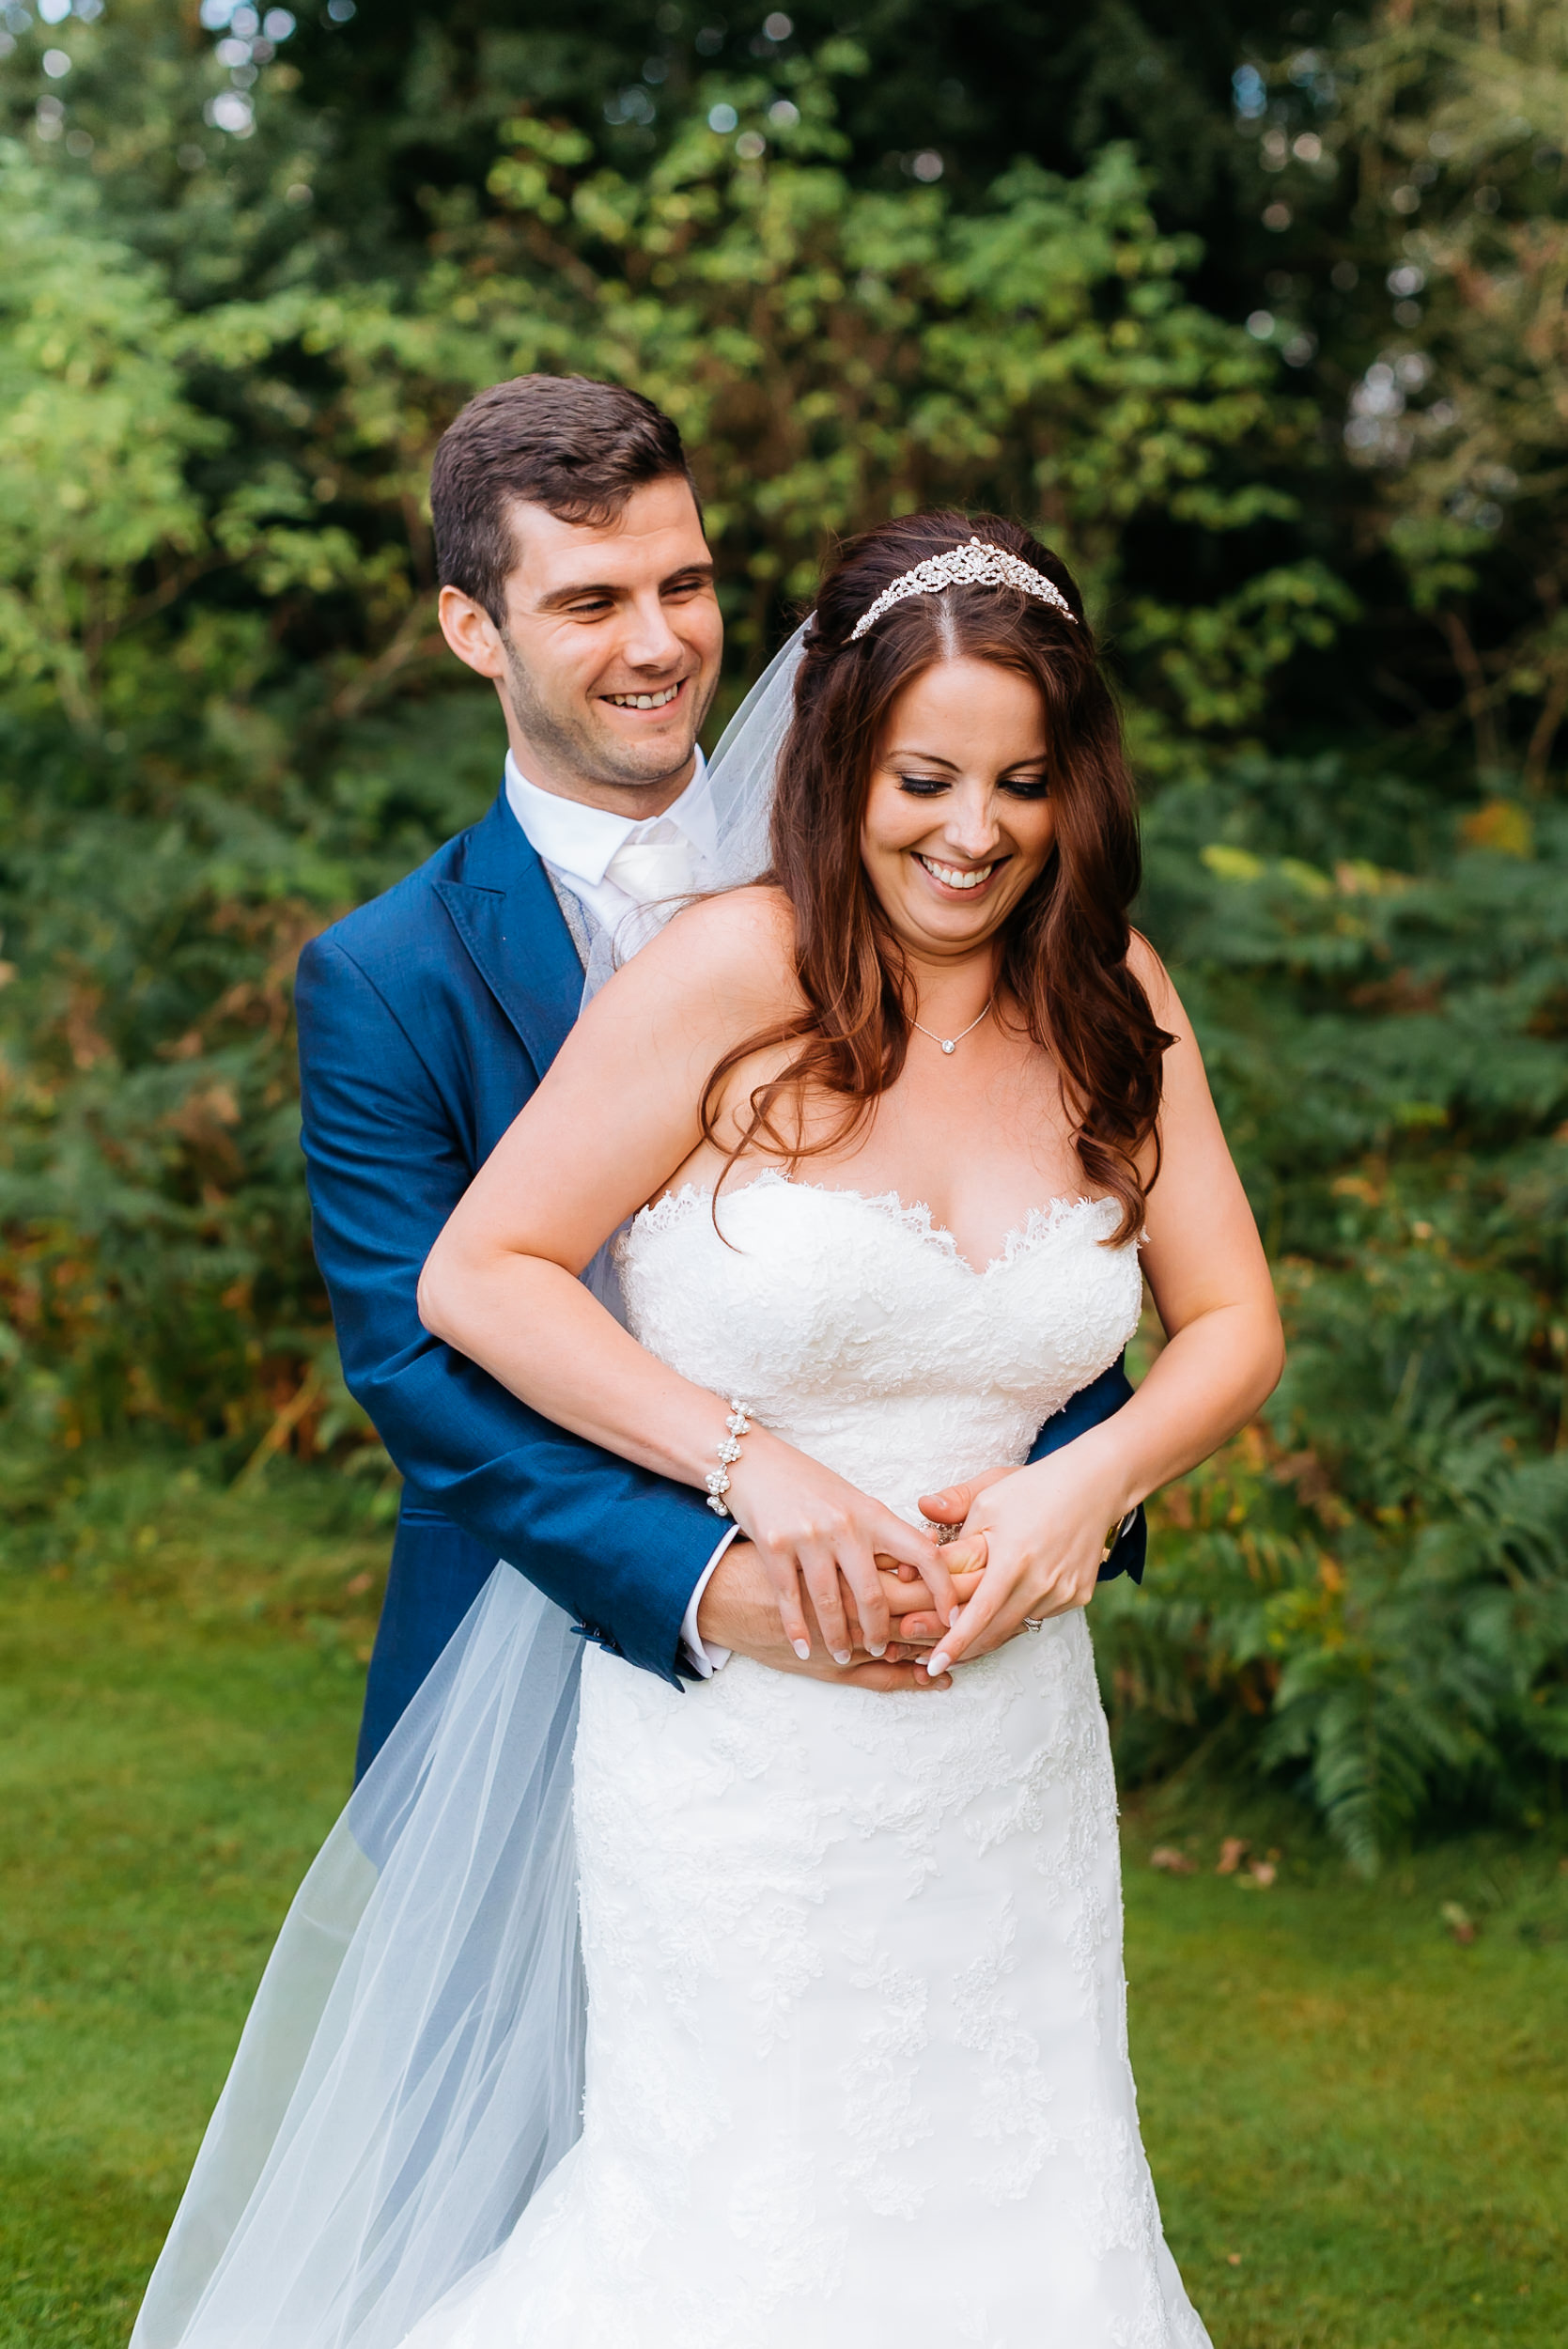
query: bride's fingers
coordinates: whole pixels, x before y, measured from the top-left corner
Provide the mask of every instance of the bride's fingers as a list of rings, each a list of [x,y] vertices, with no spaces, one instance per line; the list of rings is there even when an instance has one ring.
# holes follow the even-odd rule
[[[933,1623],[938,1621],[931,1594],[923,1582],[917,1580],[908,1584],[895,1583],[889,1586],[888,1598],[893,1636],[898,1636],[902,1624],[914,1615]],[[961,1571],[954,1577],[954,1589],[959,1605],[965,1603],[979,1586],[981,1576],[980,1571]],[[946,1628],[944,1620],[939,1628]]]
[[[948,1487],[920,1499],[917,1504],[924,1517],[934,1523],[962,1524],[981,1494],[1001,1479],[1017,1471],[1011,1468],[1000,1468],[983,1473],[964,1484]]]
[[[883,1578],[869,1548],[845,1543],[840,1548],[839,1570],[853,1595],[862,1644],[874,1657],[879,1657],[887,1646],[891,1632],[891,1610]]]
[[[986,1577],[969,1602],[962,1608],[925,1667],[933,1676],[949,1669],[963,1657],[1004,1607],[1012,1593],[1010,1585],[1004,1589],[1001,1578]]]
[[[958,1602],[953,1580],[953,1569],[942,1549],[913,1529],[905,1527],[889,1514],[889,1521],[903,1538],[897,1548],[883,1531],[877,1536],[894,1555],[916,1566],[944,1621],[950,1621]]]
[[[939,1549],[934,1560],[926,1568],[924,1578],[937,1611],[944,1623],[951,1624],[959,1608],[960,1602],[954,1583],[952,1572]]]
[[[877,1510],[872,1537],[877,1553],[916,1567],[946,1622],[958,1602],[953,1589],[951,1572],[938,1546],[925,1534],[903,1522],[889,1510]]]
[[[1087,1604],[1094,1590],[1097,1576],[1084,1577],[1059,1563],[1045,1589],[1027,1598],[1021,1563],[1005,1579],[999,1572],[988,1573],[961,1611],[949,1635],[942,1638],[928,1662],[926,1670],[939,1672],[974,1651],[983,1640],[988,1649],[1001,1644],[1019,1630],[1026,1616],[1040,1622]]]
[[[812,1650],[809,1630],[801,1602],[800,1576],[793,1563],[773,1560],[765,1556],[765,1565],[775,1587],[782,1626],[797,1656],[802,1661],[810,1660]]]
[[[893,1631],[893,1640],[910,1641],[926,1650],[942,1640],[949,1626],[934,1611],[927,1594],[922,1591],[917,1597],[912,1594],[908,1611],[895,1611]],[[960,1608],[967,1603],[980,1584],[982,1576],[978,1571],[961,1573],[954,1579]]]
[[[853,1644],[848,1628],[838,1560],[831,1550],[819,1548],[815,1545],[801,1550],[800,1563],[809,1595],[830,1654],[836,1664],[845,1665],[850,1661]]]
[[[908,1524],[890,1510],[874,1503],[865,1503],[872,1513],[869,1518],[861,1520],[869,1533],[872,1547],[877,1557],[897,1564],[908,1564],[926,1579],[933,1560],[939,1559],[940,1553],[937,1545],[926,1532]]]

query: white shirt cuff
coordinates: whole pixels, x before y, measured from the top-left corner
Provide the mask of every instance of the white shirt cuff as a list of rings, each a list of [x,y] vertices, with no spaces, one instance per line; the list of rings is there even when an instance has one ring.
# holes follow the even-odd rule
[[[703,1639],[698,1629],[697,1618],[700,1603],[718,1563],[740,1531],[739,1525],[732,1523],[710,1557],[691,1594],[681,1626],[681,1642],[686,1657],[698,1677],[706,1680],[730,1661],[732,1651]]]

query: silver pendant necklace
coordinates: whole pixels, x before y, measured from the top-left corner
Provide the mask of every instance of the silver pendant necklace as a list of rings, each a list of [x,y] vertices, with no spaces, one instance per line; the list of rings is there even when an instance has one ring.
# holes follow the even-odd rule
[[[951,1038],[944,1038],[917,1020],[910,1019],[910,1025],[938,1043],[943,1054],[950,1056],[955,1051],[956,1046],[985,1020],[994,1004],[994,990],[979,1016],[956,1035]]]

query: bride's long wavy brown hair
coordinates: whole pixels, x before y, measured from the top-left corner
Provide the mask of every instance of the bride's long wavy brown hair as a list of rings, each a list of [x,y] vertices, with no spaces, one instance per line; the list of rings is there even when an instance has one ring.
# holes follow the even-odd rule
[[[1117,713],[1075,583],[1064,565],[1019,525],[998,517],[935,511],[887,523],[843,547],[818,595],[797,680],[794,720],[781,754],[771,824],[771,880],[795,911],[795,970],[804,1003],[800,1014],[740,1043],[712,1071],[701,1104],[704,1137],[714,1142],[726,1078],[755,1050],[784,1047],[792,1054],[784,1068],[750,1095],[750,1120],[728,1156],[732,1164],[758,1141],[794,1164],[849,1138],[901,1074],[909,1044],[911,992],[904,956],[862,865],[861,832],[876,757],[895,697],[931,664],[958,657],[992,662],[1031,679],[1043,698],[1055,834],[1050,859],[1001,933],[1000,997],[1056,1064],[1085,1179],[1122,1205],[1116,1245],[1141,1230],[1147,1189],[1157,1174],[1162,1052],[1172,1039],[1156,1022],[1142,986],[1128,966],[1129,910],[1141,878],[1136,804]],[[979,537],[1023,559],[1065,597],[1074,619],[1022,590],[969,584],[899,600],[857,643],[851,630],[882,591],[917,564]],[[807,1096],[842,1102],[843,1117],[808,1143],[801,1111]],[[1152,1136],[1156,1156],[1146,1183],[1139,1162]],[[793,1103],[789,1135],[778,1120]]]

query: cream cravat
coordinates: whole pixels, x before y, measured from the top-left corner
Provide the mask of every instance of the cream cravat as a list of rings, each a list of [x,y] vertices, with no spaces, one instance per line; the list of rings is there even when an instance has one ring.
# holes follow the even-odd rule
[[[654,836],[630,834],[606,866],[604,878],[640,905],[690,894],[697,885],[692,846],[674,825],[664,827],[661,821],[648,830]],[[661,829],[666,836],[656,836]]]

